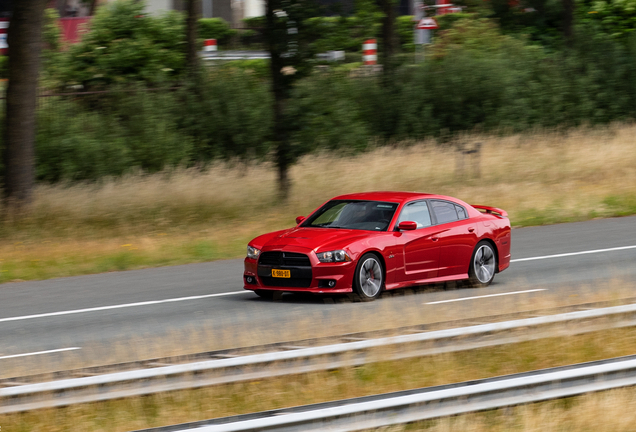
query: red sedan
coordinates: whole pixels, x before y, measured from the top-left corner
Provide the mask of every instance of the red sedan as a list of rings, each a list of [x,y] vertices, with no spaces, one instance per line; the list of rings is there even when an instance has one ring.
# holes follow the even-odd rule
[[[355,293],[363,300],[374,300],[383,291],[424,284],[467,279],[473,286],[488,286],[496,274],[510,265],[511,227],[506,211],[492,207],[470,205],[458,199],[441,195],[401,192],[370,192],[338,196],[325,203],[306,218],[301,216],[296,219],[297,227],[262,235],[249,242],[245,259],[244,288],[264,297],[271,297],[277,292],[306,292],[318,294]]]

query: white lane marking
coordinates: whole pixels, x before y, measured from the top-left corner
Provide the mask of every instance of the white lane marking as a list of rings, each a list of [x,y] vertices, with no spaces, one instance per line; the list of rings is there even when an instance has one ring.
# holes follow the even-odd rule
[[[445,303],[461,301],[477,299],[492,297],[504,296],[509,295],[521,294],[535,292],[544,291],[547,289],[533,289],[529,290],[511,292],[492,294],[479,296],[467,297],[453,299],[437,301],[424,303],[425,305],[429,305]]]
[[[232,292],[195,296],[134,303],[108,306],[89,308],[76,310],[64,311],[23,316],[4,318],[0,318],[0,323],[5,322],[39,318],[66,315],[89,312],[108,310],[121,308],[134,307],[166,303],[200,299],[223,296],[240,294],[248,291],[238,291]],[[571,256],[615,251],[631,249],[636,249],[636,245],[628,246],[594,250],[543,256],[517,259],[511,260],[511,263],[517,262],[538,260]],[[452,301],[459,301],[465,299],[458,299],[454,300],[442,301],[440,303]],[[497,294],[489,296],[507,295],[509,294]],[[524,292],[541,291],[539,290],[531,290]],[[435,304],[439,302],[433,302],[425,304]],[[523,293],[521,292],[516,292],[511,294]],[[464,298],[467,300],[472,298]]]
[[[201,299],[240,294],[250,292],[248,291],[239,291],[237,292],[231,292],[203,295],[168,299],[115,305],[90,308],[46,313],[32,315],[11,317],[5,318],[0,318],[0,323],[4,322],[15,321],[39,318],[57,316],[76,314],[80,313],[100,311],[124,308],[135,307],[167,303]]]
[[[70,347],[68,348],[64,348],[51,350],[34,352],[28,353],[19,354],[3,356],[0,356],[0,360],[7,359],[22,357],[29,356],[40,355],[45,354],[62,352],[75,350],[79,350],[82,348],[80,347]]]
[[[611,248],[583,251],[543,256],[525,258],[515,259],[511,260],[511,263],[518,262],[538,260],[564,257],[599,253],[616,251],[632,249],[636,249],[636,244],[631,246],[627,246]]]

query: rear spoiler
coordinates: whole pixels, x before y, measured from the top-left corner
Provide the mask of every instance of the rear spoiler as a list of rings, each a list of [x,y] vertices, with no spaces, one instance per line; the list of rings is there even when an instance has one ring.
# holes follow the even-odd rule
[[[507,218],[508,216],[507,212],[501,209],[493,207],[478,205],[471,205],[471,206],[480,211],[484,212],[488,214],[492,214],[499,217],[503,217]]]

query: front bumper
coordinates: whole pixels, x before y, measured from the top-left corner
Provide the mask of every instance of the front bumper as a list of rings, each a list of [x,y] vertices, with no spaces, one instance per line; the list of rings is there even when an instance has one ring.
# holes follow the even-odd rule
[[[353,274],[355,270],[355,262],[321,263],[313,252],[293,250],[288,252],[303,253],[309,257],[310,267],[301,267],[290,265],[260,265],[256,259],[245,258],[243,279],[245,290],[265,290],[291,292],[302,292],[320,294],[351,293],[352,289]],[[290,270],[292,277],[288,279],[272,277],[271,269]],[[330,287],[330,282],[334,284]]]

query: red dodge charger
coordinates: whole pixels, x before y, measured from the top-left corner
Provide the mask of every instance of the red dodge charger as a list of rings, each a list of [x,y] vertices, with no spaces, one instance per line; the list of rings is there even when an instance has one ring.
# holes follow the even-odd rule
[[[338,196],[325,203],[306,218],[301,216],[296,219],[297,227],[262,235],[249,242],[245,261],[244,287],[263,297],[271,297],[277,292],[306,292],[318,294],[355,293],[361,300],[374,300],[383,291],[424,284],[467,279],[474,286],[488,286],[496,274],[510,265],[511,227],[506,211],[492,207],[471,205],[455,198],[439,195],[404,192],[371,192]]]

